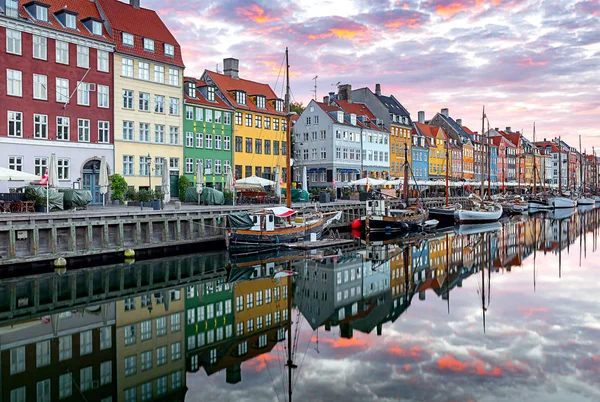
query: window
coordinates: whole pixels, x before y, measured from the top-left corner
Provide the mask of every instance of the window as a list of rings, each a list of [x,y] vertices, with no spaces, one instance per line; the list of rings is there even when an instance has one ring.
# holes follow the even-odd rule
[[[70,397],[72,394],[72,375],[71,373],[67,373],[62,375],[59,377],[59,399],[64,399]]]
[[[154,52],[154,40],[148,38],[144,38],[143,40],[143,44],[144,48],[145,51]]]
[[[48,139],[48,115],[34,114],[34,138],[39,139]]]
[[[69,360],[72,356],[72,336],[70,335],[66,335],[68,336],[63,336],[59,338],[59,361]]]
[[[214,149],[221,149],[221,136],[219,135],[215,135],[214,140]]]
[[[206,134],[205,137],[205,143],[204,147],[208,149],[211,149],[212,147],[212,134]]]
[[[47,38],[40,36],[37,35],[33,35],[33,58],[34,58],[42,60],[47,60]]]
[[[169,68],[169,84],[175,86],[179,86],[179,72],[178,70],[173,68]]]
[[[265,292],[265,302],[266,304],[270,304],[272,300],[272,293],[271,289],[266,289]]]
[[[37,392],[36,398],[36,402],[50,402],[51,398],[50,391],[51,379],[47,379],[42,381],[37,382],[36,390]]]
[[[98,142],[101,143],[109,143],[110,141],[109,126],[109,122],[107,121],[98,121]]]
[[[266,129],[270,129],[271,127],[271,118],[269,117],[265,117],[264,120],[264,128]]]
[[[155,125],[155,143],[165,143],[165,129],[164,125],[157,125],[159,124]]]
[[[125,376],[129,376],[134,375],[137,371],[136,364],[137,366],[137,360],[136,355],[131,356],[125,357]]]
[[[205,112],[205,121],[211,123],[212,123],[213,119],[213,111],[209,109],[206,109]]]
[[[274,141],[273,144],[273,155],[279,155],[280,145],[279,147],[280,143],[279,141]]]
[[[169,101],[169,114],[174,115],[179,115],[179,99],[177,98],[170,98]]]
[[[248,333],[253,331],[254,329],[254,323],[253,319],[251,319],[247,321],[246,324],[247,331]]]
[[[47,22],[48,20],[48,9],[39,5],[35,7],[35,17],[38,21]]]
[[[137,389],[135,386],[130,388],[125,389],[125,402],[136,402],[137,400]]]
[[[220,111],[214,111],[214,122],[217,124],[221,124],[222,122],[222,112]]]
[[[124,32],[122,32],[122,41],[123,45],[134,47],[134,37],[132,34]]]
[[[7,69],[7,95],[14,96],[22,96],[22,71]]]
[[[81,356],[85,355],[93,353],[92,352],[92,332],[93,331],[89,330],[80,333],[80,354]]]
[[[133,141],[134,139],[134,134],[133,130],[134,122],[130,121],[123,121],[123,137],[122,135],[123,140],[129,141]]]
[[[90,120],[86,119],[78,119],[78,138],[79,142],[89,142],[90,140]]]
[[[140,326],[141,328],[141,339],[142,341],[146,340],[151,339],[152,335],[152,327],[150,319],[145,321],[141,322]]]
[[[97,87],[98,99],[98,107],[101,108],[109,108],[109,87],[104,85],[98,85]]]
[[[140,111],[150,111],[150,95],[149,93],[139,92],[138,99],[139,103],[138,107]]]
[[[257,128],[261,128],[262,126],[262,117],[258,115],[256,115],[255,118],[255,127]]]
[[[100,385],[110,384],[112,381],[112,362],[110,361],[105,361],[107,362],[102,362],[100,366]]]
[[[149,67],[149,63],[145,62],[138,62],[138,78],[142,80],[149,80],[150,78],[149,76],[150,72]]]
[[[188,120],[193,120],[194,116],[194,108],[191,106],[186,106],[185,113],[185,118]]]
[[[231,125],[231,114],[227,112],[226,111],[223,115],[223,123],[226,125]]]
[[[134,63],[133,59],[126,58],[122,58],[122,75],[126,77],[130,77],[133,78],[134,76]]]
[[[102,25],[100,22],[96,21],[92,21],[92,32],[93,34],[98,36],[102,36]]]
[[[248,345],[246,340],[245,342],[238,344],[238,354],[240,355],[244,355],[248,353]]]
[[[240,112],[235,112],[235,124],[238,125],[242,125],[242,113]]]
[[[103,350],[108,349],[112,347],[112,336],[111,327],[102,327],[100,330],[100,350]]]
[[[125,345],[135,344],[136,342],[136,326],[134,325],[129,325],[125,327],[124,332],[125,341]]]
[[[69,80],[67,79],[60,78],[56,78],[56,101],[62,103],[68,103],[70,94],[69,89]]]
[[[158,113],[164,113],[164,104],[165,100],[164,96],[159,95],[155,95],[155,112]]]
[[[156,65],[154,67],[154,81],[157,83],[164,83],[165,77],[165,71],[164,66],[160,66]]]
[[[261,154],[262,152],[262,140],[260,139],[255,139],[255,153],[257,154]]]
[[[253,295],[254,294],[250,293],[246,295],[246,308],[249,309],[253,307]]]
[[[22,55],[22,43],[21,32],[9,29],[6,29],[6,52],[11,54]]]
[[[214,174],[220,174],[222,173],[221,166],[221,160],[214,160],[215,170]]]
[[[246,103],[246,93],[242,91],[236,91],[236,102],[241,105],[245,105]],[[251,127],[251,122],[250,125]]]
[[[279,119],[275,118],[273,118],[273,130],[278,131],[279,129]]]
[[[144,371],[148,370],[152,368],[152,350],[148,350],[141,353],[141,370]]]
[[[78,82],[77,91],[77,104],[80,105],[89,106],[90,104],[90,84],[88,83],[82,82]]]
[[[66,42],[56,40],[56,55],[55,59],[56,63],[64,64],[68,65],[69,63],[69,44]]]
[[[251,114],[247,114],[245,115],[246,121],[246,126],[248,127],[252,127],[252,116]]]
[[[65,26],[70,29],[76,29],[76,19],[75,15],[71,14],[66,14],[65,17]]]
[[[263,318],[262,316],[258,316],[256,320],[256,329],[259,330],[263,328]]]
[[[174,57],[174,46],[169,44],[164,43],[164,53],[165,55],[170,57]]]
[[[45,172],[48,167],[48,158],[42,157],[37,157],[35,158],[34,159],[34,174],[40,176],[44,175]]]
[[[50,340],[38,342],[36,344],[36,367],[42,367],[50,364]]]
[[[171,332],[175,332],[180,331],[181,327],[181,317],[180,313],[175,313],[170,316],[171,320]]]
[[[133,91],[131,90],[123,90],[123,108],[128,109],[133,109]]]
[[[256,99],[256,104],[258,108],[266,109],[266,98],[263,96],[257,96]]]
[[[80,67],[85,68],[89,68],[89,48],[85,46],[83,46],[77,45],[77,66]]]
[[[258,346],[259,348],[263,348],[267,346],[267,335],[265,334],[263,335],[261,335],[258,340]]]
[[[9,169],[21,171],[23,170],[23,157],[21,156],[9,156],[8,161],[9,159],[9,163],[8,165]]]
[[[88,390],[92,388],[93,375],[92,370],[92,366],[80,369],[80,391],[83,392]]]
[[[186,174],[193,174],[194,172],[194,162],[193,158],[185,158],[185,170]]]
[[[171,346],[171,360],[173,361],[177,360],[181,358],[181,342],[176,342],[178,343],[173,343]]]
[[[179,158],[170,158],[169,160],[170,166],[170,170],[179,170]]]

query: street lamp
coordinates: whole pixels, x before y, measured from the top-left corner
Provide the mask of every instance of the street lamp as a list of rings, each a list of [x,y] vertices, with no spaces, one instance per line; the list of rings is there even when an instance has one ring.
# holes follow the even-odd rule
[[[151,156],[149,152],[147,156],[148,169],[149,187],[149,191],[151,191]]]

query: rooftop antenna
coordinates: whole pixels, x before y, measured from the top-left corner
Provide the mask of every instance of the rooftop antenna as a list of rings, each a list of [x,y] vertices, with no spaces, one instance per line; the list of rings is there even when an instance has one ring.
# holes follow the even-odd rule
[[[219,63],[216,63],[216,73],[221,74],[221,71],[219,69]]]
[[[314,90],[312,91],[314,95],[314,99],[316,102],[317,98],[317,82],[318,76],[316,76],[313,78],[314,82]]]

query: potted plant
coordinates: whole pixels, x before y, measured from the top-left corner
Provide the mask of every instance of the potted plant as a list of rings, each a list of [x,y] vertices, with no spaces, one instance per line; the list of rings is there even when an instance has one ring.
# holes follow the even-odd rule
[[[128,191],[128,186],[125,180],[120,174],[114,174],[109,177],[111,184],[111,199],[114,205],[118,205],[124,202],[125,196],[126,191]]]
[[[128,188],[125,193],[124,196],[127,201],[127,205],[130,206],[140,206],[139,197],[139,193],[133,188]]]
[[[34,201],[35,212],[48,212],[46,203],[46,199],[42,196],[42,192],[37,190],[35,187],[26,187],[24,194],[24,199],[28,201]]]
[[[139,201],[143,207],[151,207],[153,206],[154,192],[151,190],[146,189],[142,189],[138,191],[139,197]]]
[[[192,186],[194,184],[185,176],[180,176],[178,180],[178,192],[177,196],[181,202],[185,201],[185,196],[187,189],[188,188]],[[175,196],[175,194],[172,195]]]
[[[223,192],[225,201],[225,205],[233,205],[233,193],[230,191],[225,191]]]

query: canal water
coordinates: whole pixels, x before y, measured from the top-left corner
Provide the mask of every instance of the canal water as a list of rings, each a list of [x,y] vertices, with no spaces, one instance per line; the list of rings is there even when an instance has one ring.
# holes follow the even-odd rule
[[[0,319],[1,401],[286,401],[291,399],[301,401],[516,401],[600,401],[600,298],[599,209],[506,219],[498,224],[466,226],[398,239],[382,238],[357,239],[353,245],[301,254],[287,252],[233,257],[223,253],[208,253],[45,273],[0,280]]]

